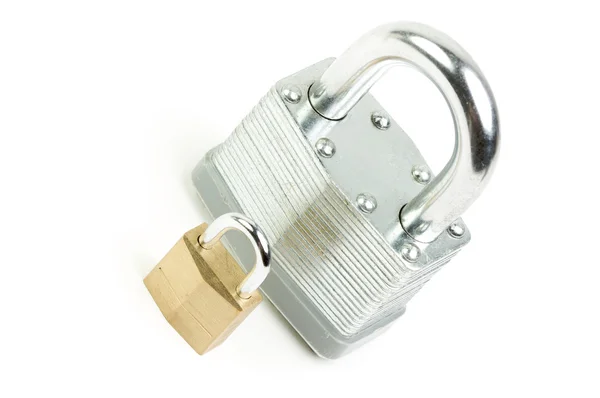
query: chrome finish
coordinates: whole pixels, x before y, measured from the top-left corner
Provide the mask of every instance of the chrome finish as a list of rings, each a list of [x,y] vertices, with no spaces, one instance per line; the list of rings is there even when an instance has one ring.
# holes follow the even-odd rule
[[[374,126],[381,130],[387,130],[390,126],[390,121],[389,117],[379,112],[374,112],[371,116],[371,120]]]
[[[294,86],[287,86],[289,87],[285,87],[282,91],[282,94],[285,100],[290,103],[297,103],[300,101],[301,97],[301,93],[298,87]]]
[[[402,206],[419,193],[423,186],[415,182],[411,174],[412,166],[428,164],[410,138],[392,118],[388,130],[376,130],[371,121],[371,114],[384,108],[369,94],[365,95],[347,117],[338,122],[328,121],[316,113],[308,101],[308,88],[333,62],[327,59],[279,81],[259,102],[225,142],[209,152],[193,171],[193,182],[209,213],[214,217],[233,211],[246,214],[258,223],[268,237],[272,250],[272,271],[261,287],[261,291],[280,311],[318,355],[328,358],[339,358],[377,336],[404,313],[408,302],[434,274],[470,241],[468,228],[461,240],[443,234],[430,244],[422,244],[409,237],[400,224],[398,215]],[[250,262],[255,255],[243,236],[232,234],[224,237],[224,243],[242,266]],[[358,195],[367,192],[377,198],[377,210],[369,214],[361,212],[356,205]],[[330,158],[321,157],[315,149],[316,141],[326,137],[336,144],[336,154]],[[410,263],[401,256],[400,249],[406,241],[418,247],[421,254],[416,262]],[[282,94],[283,88],[294,85],[300,88],[303,97],[295,105],[286,101]]]
[[[415,23],[401,22],[381,26],[366,34],[337,59],[309,89],[309,100],[314,110],[328,120],[342,120],[372,86],[390,67],[401,64],[408,64],[414,66],[429,77],[443,94],[452,112],[455,128],[455,147],[452,157],[441,173],[404,207],[400,215],[401,224],[410,236],[421,242],[431,242],[445,230],[473,203],[489,180],[495,166],[499,142],[499,127],[497,107],[491,90],[480,70],[467,52],[448,36],[430,27]]]
[[[251,241],[255,254],[255,262],[252,269],[244,280],[238,287],[238,295],[243,298],[247,298],[251,297],[252,293],[258,289],[269,274],[270,268],[271,253],[269,244],[265,235],[256,223],[249,218],[241,214],[235,213],[227,213],[218,217],[209,225],[205,231],[198,239],[199,244],[205,249],[209,250],[220,240],[225,233],[231,230],[236,230],[241,232]]]
[[[360,211],[364,213],[369,214],[376,210],[377,204],[376,198],[372,195],[367,193],[362,193],[358,195],[356,200],[357,206]]]
[[[335,143],[336,155],[330,158],[319,156],[319,161],[334,185],[344,194],[345,198],[356,207],[356,198],[361,194],[367,192],[377,198],[377,210],[372,213],[361,213],[388,243],[400,256],[400,250],[405,240],[414,241],[403,228],[398,217],[402,208],[423,189],[423,185],[415,182],[412,172],[416,165],[430,173],[430,182],[433,177],[429,167],[413,141],[392,117],[387,114],[371,94],[367,93],[343,120],[331,121],[323,118],[313,109],[308,100],[308,88],[323,74],[332,63],[334,59],[327,59],[281,81],[275,87],[280,94],[282,88],[292,85],[300,88],[303,97],[297,104],[291,104],[283,99],[282,101],[301,130],[304,138],[313,147],[321,140],[325,138]],[[469,237],[459,240],[453,239],[446,234],[441,234],[434,242],[426,244],[430,248],[421,247],[423,254],[419,261],[424,265],[436,263],[440,259],[454,252],[468,242]],[[379,130],[374,127],[371,116],[374,112],[386,115],[390,122],[389,129]],[[284,150],[290,153],[297,153],[289,143]],[[303,167],[299,157],[297,167]],[[309,183],[303,182],[301,187],[307,187]],[[259,220],[262,227],[266,228],[265,223]],[[242,178],[247,178],[248,174],[244,173]]]
[[[336,358],[345,355],[378,335],[403,314],[409,301],[434,274],[469,242],[470,234],[467,228],[462,239],[455,239],[445,233],[429,244],[418,243],[403,230],[398,217],[401,208],[422,190],[423,186],[415,182],[411,174],[414,165],[427,165],[426,161],[410,138],[394,120],[388,130],[376,130],[371,121],[371,114],[384,108],[369,94],[365,95],[343,121],[331,122],[316,113],[308,101],[308,89],[333,62],[327,59],[279,81],[259,102],[224,143],[208,152],[193,172],[193,182],[209,213],[214,217],[233,211],[245,214],[257,222],[268,237],[272,250],[272,271],[261,287],[261,291],[278,309],[317,353],[325,358]],[[231,234],[222,239],[241,266],[251,262],[255,255],[245,237]],[[355,206],[358,195],[367,192],[377,198],[377,210],[370,214],[363,213]],[[315,143],[322,138],[329,138],[338,149],[332,158],[323,158],[315,149]],[[405,260],[399,252],[406,241],[418,247],[421,254],[413,264]],[[292,85],[299,87],[303,95],[295,105],[285,100],[281,90]]]
[[[350,112],[342,120],[330,120],[318,113],[309,102],[309,90],[320,82],[334,61],[329,58],[280,81],[263,97],[225,142],[209,152],[194,170],[193,181],[210,214],[216,216],[233,211],[244,213],[259,223],[273,246],[272,272],[260,288],[318,355],[328,358],[339,358],[379,334],[404,313],[407,303],[433,275],[470,241],[470,232],[459,217],[452,220],[464,229],[460,240],[451,235],[452,231],[440,234],[431,242],[416,241],[402,226],[399,216],[403,207],[441,178],[434,177],[414,142],[369,93],[357,96]],[[459,168],[447,166],[445,170],[463,177],[475,152],[488,150],[497,140],[497,134],[490,138],[491,144],[464,150],[462,146],[479,142],[477,136],[464,138],[460,123],[481,116],[480,101],[475,101],[478,108],[470,109],[467,116],[454,115],[458,136],[454,159],[458,159]],[[254,254],[242,235],[234,234],[224,237],[224,242],[238,261],[247,264]],[[395,47],[387,43],[353,50],[357,58],[371,61],[383,46]],[[376,199],[376,211],[365,212],[359,208],[359,195],[367,193]],[[423,54],[413,48],[413,52],[427,60],[426,41],[407,34],[415,44],[421,42]],[[430,29],[431,40],[446,40],[444,36]],[[429,186],[417,182],[413,173],[415,166],[423,168],[414,174],[424,182],[429,179]],[[383,115],[386,120],[376,118],[383,129],[377,129],[373,113]],[[461,64],[457,58],[449,58],[467,71],[470,63]],[[469,87],[476,91],[472,83],[474,77],[465,72]],[[475,97],[487,94],[488,87],[484,84]],[[438,71],[438,80],[446,76],[446,70]],[[364,208],[373,209],[372,205],[361,199]],[[387,57],[390,65],[397,62],[397,57]],[[403,28],[416,26],[425,29],[421,25],[399,24]],[[376,61],[372,68],[365,68],[371,71],[381,66]],[[475,136],[481,126],[473,125]],[[344,55],[335,64],[343,64]],[[466,191],[467,202],[472,193]]]
[[[401,250],[401,254],[403,258],[407,261],[411,263],[415,263],[417,261],[421,254],[420,249],[415,245],[410,243],[406,243],[402,246]]]
[[[464,235],[465,231],[464,227],[459,223],[454,223],[449,226],[447,230],[450,236],[454,237],[455,238],[460,238]]]
[[[431,179],[431,172],[427,166],[416,166],[411,170],[411,174],[414,180],[419,183],[425,185],[429,183]]]
[[[330,158],[334,156],[336,151],[336,147],[334,143],[334,142],[327,138],[320,138],[315,144],[315,150],[316,148],[318,154],[323,157],[326,158]]]

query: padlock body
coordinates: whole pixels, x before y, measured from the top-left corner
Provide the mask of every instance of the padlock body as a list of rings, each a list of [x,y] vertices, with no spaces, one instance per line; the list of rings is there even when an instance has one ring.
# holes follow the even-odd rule
[[[273,247],[272,272],[261,288],[265,294],[304,338],[317,354],[327,358],[337,358],[359,346],[382,331],[405,311],[406,304],[431,276],[470,240],[468,229],[459,240],[445,234],[429,244],[418,243],[404,232],[398,218],[401,208],[423,188],[411,175],[412,167],[427,164],[413,142],[393,120],[386,131],[379,130],[371,123],[371,113],[383,110],[371,95],[364,96],[343,120],[335,122],[324,119],[314,112],[306,99],[308,88],[331,63],[329,58],[279,82],[266,95],[225,142],[207,154],[193,171],[193,181],[204,204],[213,217],[232,211],[244,213],[261,225]],[[251,262],[253,253],[241,239],[227,238],[232,254],[245,263]],[[377,209],[367,214],[358,209],[356,198],[362,193],[368,193],[377,199]],[[405,243],[415,244],[422,252],[417,262],[411,264],[401,256],[401,249]],[[336,148],[334,156],[322,157],[315,149],[316,142],[323,138],[331,139]],[[282,94],[285,88],[294,86],[302,93],[300,101],[293,103],[285,100]]]
[[[202,354],[221,344],[262,300],[261,294],[257,291],[248,299],[240,298],[236,291],[237,287],[245,278],[245,272],[220,242],[209,250],[201,248],[197,240],[207,227],[206,223],[187,232],[148,275],[143,281],[165,318],[196,352]]]

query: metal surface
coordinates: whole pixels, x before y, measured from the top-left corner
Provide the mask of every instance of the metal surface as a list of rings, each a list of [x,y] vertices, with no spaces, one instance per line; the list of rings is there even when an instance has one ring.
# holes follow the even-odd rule
[[[297,87],[293,86],[287,86],[289,87],[285,87],[282,91],[283,98],[288,102],[292,103],[296,103],[300,100],[301,96],[301,92]]]
[[[316,149],[318,154],[322,157],[326,158],[330,158],[335,155],[336,149],[334,142],[327,138],[321,138],[315,143],[315,147]]]
[[[298,87],[302,92],[302,99],[294,104],[284,102],[285,106],[310,144],[314,145],[324,139],[330,140],[336,147],[335,157],[321,157],[320,162],[331,181],[357,209],[356,200],[361,193],[368,193],[377,199],[377,210],[371,213],[363,213],[369,222],[393,249],[398,253],[406,240],[416,243],[421,247],[433,246],[431,259],[427,255],[420,260],[426,264],[444,253],[456,250],[456,241],[442,234],[432,243],[419,242],[408,236],[401,224],[398,216],[402,208],[423,190],[424,185],[414,178],[415,165],[422,171],[428,170],[430,182],[432,177],[427,163],[412,140],[391,117],[385,116],[390,125],[382,131],[373,122],[372,114],[376,113],[387,115],[380,104],[369,94],[365,95],[346,117],[339,121],[330,121],[320,116],[312,107],[307,98],[308,89],[322,74],[332,64],[333,60],[325,60],[281,81],[275,86],[279,89],[291,85]]]
[[[431,180],[431,172],[428,167],[424,166],[414,166],[411,172],[414,179],[417,182],[424,185],[429,183]]]
[[[333,61],[325,60],[281,81],[264,97],[224,143],[208,153],[193,172],[193,181],[209,212],[214,216],[233,211],[246,213],[261,226],[273,246],[272,272],[260,288],[318,354],[328,358],[337,358],[360,346],[386,329],[388,325],[404,313],[407,301],[471,238],[468,229],[460,241],[444,234],[429,245],[417,242],[405,233],[398,219],[399,210],[424,187],[412,178],[411,170],[415,164],[427,165],[412,141],[391,118],[388,130],[378,130],[371,121],[371,114],[383,108],[368,93],[344,120],[337,122],[326,121],[314,111],[307,100],[307,89]],[[245,240],[231,234],[223,239],[235,257],[243,263],[250,261],[254,253]],[[362,213],[356,206],[356,197],[365,191],[377,198],[377,209],[369,214]],[[335,142],[336,152],[332,158],[321,157],[314,145],[322,137]],[[419,247],[421,254],[415,264],[404,260],[399,250],[406,241]],[[303,94],[297,104],[284,100],[282,89],[290,85],[297,86]]]
[[[377,206],[377,202],[376,198],[372,195],[367,193],[362,193],[358,195],[356,200],[357,208],[364,213],[369,214],[376,210]]]
[[[215,219],[198,239],[200,246],[208,250],[217,245],[220,240],[225,233],[231,230],[236,230],[241,232],[251,241],[255,254],[255,260],[254,265],[242,283],[237,288],[238,295],[243,298],[249,298],[260,286],[269,274],[270,269],[271,253],[268,241],[263,232],[256,223],[249,218],[239,213],[226,213]]]
[[[463,226],[459,223],[454,223],[449,226],[447,230],[450,235],[451,236],[455,238],[461,238],[464,234],[465,231]]]
[[[416,245],[407,242],[402,246],[401,250],[401,254],[403,258],[407,261],[411,263],[415,263],[421,255],[420,250]]]
[[[422,286],[470,240],[470,232],[458,216],[478,193],[492,169],[498,137],[496,108],[487,85],[473,62],[459,46],[442,34],[422,25],[395,24],[376,29],[349,50],[337,61],[325,60],[278,82],[259,102],[224,143],[209,152],[193,171],[193,181],[208,211],[214,216],[233,211],[243,212],[259,223],[273,247],[272,274],[260,288],[319,356],[330,358],[340,357],[382,332],[405,311],[406,304]],[[401,61],[408,61],[425,70],[446,96],[453,112],[456,128],[456,145],[452,159],[440,175],[434,178],[426,162],[410,138],[367,92],[371,84],[386,68]],[[233,255],[243,262],[254,254],[245,241],[232,234],[224,238]],[[401,214],[418,216],[413,221],[399,220]],[[451,200],[455,200],[456,214],[448,207]],[[326,98],[333,92],[342,99]],[[328,109],[335,112],[326,118]]]
[[[237,289],[247,275],[220,241],[219,236],[232,224],[236,229],[239,224],[246,224],[246,219],[233,222],[231,215],[227,215],[208,231],[209,226],[205,223],[185,233],[147,276],[143,281],[164,317],[171,325],[197,353],[204,354],[219,345],[234,331],[262,300],[260,292],[254,291],[250,297],[244,298],[239,296]],[[209,245],[210,249],[201,246],[200,241]],[[199,239],[203,234],[211,239]],[[263,241],[262,246],[268,247]],[[242,236],[247,244],[246,237]]]
[[[436,178],[403,208],[400,217],[404,229],[413,237],[422,242],[432,242],[474,202],[486,184],[494,169],[499,140],[498,114],[494,98],[488,84],[478,67],[467,52],[448,36],[430,27],[414,23],[401,22],[381,26],[366,34],[337,59],[309,89],[309,100],[314,109],[325,118],[331,120],[342,120],[367,92],[376,81],[391,67],[400,64],[408,64],[414,66],[430,78],[443,94],[452,112],[456,133],[454,153],[446,166]]]
[[[371,120],[374,126],[375,125],[378,129],[383,130],[387,130],[390,126],[390,120],[388,116],[383,114],[379,112],[374,112],[371,116]]]

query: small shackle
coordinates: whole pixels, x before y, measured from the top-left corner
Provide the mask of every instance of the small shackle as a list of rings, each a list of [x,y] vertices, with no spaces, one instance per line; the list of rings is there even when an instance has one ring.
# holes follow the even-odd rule
[[[399,217],[404,230],[415,239],[422,242],[431,242],[455,221],[477,198],[488,181],[495,167],[500,138],[497,107],[490,87],[479,68],[467,52],[448,36],[426,25],[407,22],[398,22],[380,26],[366,34],[340,56],[309,89],[309,100],[314,110],[324,118],[335,121],[343,119],[372,86],[390,67],[401,64],[407,64],[415,67],[427,76],[440,90],[451,110],[455,129],[455,147],[451,158],[442,171],[416,196],[401,209]]]
[[[202,235],[198,238],[198,242],[202,248],[209,250],[218,243],[224,234],[230,230],[236,230],[242,232],[252,243],[255,253],[255,264],[244,280],[237,288],[237,292],[240,297],[245,298],[251,297],[252,293],[257,290],[266,278],[270,270],[271,250],[265,234],[255,222],[249,218],[239,213],[226,213],[216,218],[207,228]]]

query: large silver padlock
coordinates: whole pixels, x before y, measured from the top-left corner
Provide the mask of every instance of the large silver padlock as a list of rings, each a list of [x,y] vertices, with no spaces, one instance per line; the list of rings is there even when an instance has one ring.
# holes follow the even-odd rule
[[[445,34],[423,25],[403,22],[380,26],[362,37],[339,58],[324,60],[278,82],[242,122],[225,142],[207,153],[193,172],[193,180],[200,196],[213,217],[230,212],[243,212],[260,224],[272,245],[272,275],[262,287],[263,292],[319,355],[329,358],[339,357],[376,335],[404,312],[407,303],[424,284],[470,240],[470,234],[460,216],[478,196],[489,179],[495,166],[499,143],[498,113],[492,93],[479,68],[465,50]],[[402,129],[389,117],[367,91],[388,68],[398,64],[410,64],[428,76],[443,94],[451,110],[455,127],[455,147],[451,159],[439,174],[433,177],[418,149]],[[243,263],[250,263],[254,253],[243,241],[243,237],[232,237],[227,240],[231,253]]]

